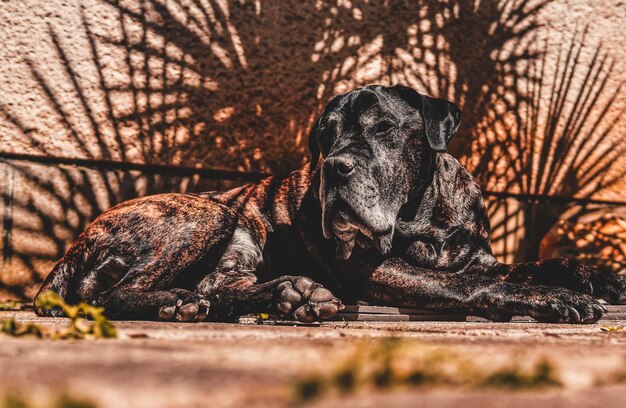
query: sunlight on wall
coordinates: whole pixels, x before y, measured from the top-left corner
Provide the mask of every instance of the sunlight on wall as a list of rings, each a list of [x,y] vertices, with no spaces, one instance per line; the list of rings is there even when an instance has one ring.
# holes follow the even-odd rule
[[[302,1],[148,0],[141,1],[85,0],[77,2],[50,0],[25,9],[15,2],[0,3],[0,33],[6,42],[0,53],[0,151],[35,155],[217,168],[271,173],[298,167],[307,161],[307,135],[317,115],[331,97],[368,83],[405,84],[429,94],[454,100],[465,112],[462,125],[450,148],[488,190],[625,200],[623,148],[626,98],[618,91],[626,76],[625,66],[613,63],[626,53],[620,37],[626,12],[617,5],[609,7],[590,0],[410,1]],[[4,204],[2,285],[16,287],[39,280],[83,227],[98,214],[121,200],[150,193],[226,187],[216,181],[150,176],[137,173],[42,166],[21,162],[0,163]],[[565,211],[566,207],[532,205],[512,200],[488,200],[495,251],[501,259],[511,261],[536,252],[541,238]]]

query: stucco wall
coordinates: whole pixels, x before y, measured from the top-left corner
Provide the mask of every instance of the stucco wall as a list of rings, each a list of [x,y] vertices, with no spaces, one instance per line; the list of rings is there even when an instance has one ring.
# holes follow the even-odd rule
[[[101,0],[1,1],[0,5],[0,153],[221,168],[272,173],[294,168],[307,160],[306,139],[312,121],[329,97],[366,83],[404,83],[426,93],[455,100],[464,109],[463,125],[450,148],[489,190],[626,200],[623,174],[626,162],[620,159],[624,143],[626,95],[618,90],[626,78],[626,44],[623,40],[626,8],[620,0],[504,1],[318,1],[276,0],[272,1],[166,0],[126,1]],[[96,215],[120,200],[145,193],[226,187],[216,181],[52,165],[9,160],[0,163],[0,190],[3,194],[2,261],[0,286],[15,292],[44,276],[70,240]],[[491,209],[498,254],[509,260],[524,239],[524,215],[517,200],[494,200]],[[547,211],[558,214],[566,209],[560,207]]]

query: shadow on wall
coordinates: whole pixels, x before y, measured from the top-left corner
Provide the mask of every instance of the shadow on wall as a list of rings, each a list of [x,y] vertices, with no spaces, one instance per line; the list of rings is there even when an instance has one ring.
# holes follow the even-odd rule
[[[518,102],[519,79],[515,69],[518,63],[536,57],[528,48],[527,34],[538,28],[532,17],[548,2],[523,0],[482,1],[466,0],[443,2],[433,0],[381,2],[359,1],[320,2],[280,1],[263,3],[251,1],[236,2],[185,0],[119,2],[102,0],[119,27],[106,26],[89,20],[89,10],[80,10],[94,78],[81,77],[66,55],[62,41],[56,36],[54,27],[49,28],[59,61],[65,68],[68,81],[84,110],[82,117],[73,117],[64,110],[61,94],[69,91],[49,82],[35,61],[27,61],[33,75],[69,131],[79,155],[107,159],[226,167],[249,171],[278,172],[300,166],[306,159],[306,137],[313,121],[329,97],[367,83],[406,83],[423,92],[457,101],[464,109],[464,125],[453,149],[459,155],[470,154],[468,141],[480,122],[494,114],[494,103],[501,100],[508,104],[509,115]],[[100,95],[90,95],[82,89],[85,81],[98,82]],[[36,131],[26,130],[33,146],[42,145]]]
[[[255,1],[171,0],[119,1],[101,0],[117,26],[106,30],[89,10],[81,8],[81,21],[94,77],[85,78],[67,56],[66,48],[52,25],[48,29],[58,60],[64,66],[67,84],[52,83],[36,61],[26,61],[33,78],[67,132],[65,136],[79,157],[131,162],[229,168],[245,171],[280,172],[300,166],[306,159],[306,139],[310,125],[331,96],[368,83],[404,83],[429,94],[455,100],[464,109],[464,126],[451,148],[487,187],[500,178],[502,163],[513,171],[505,174],[505,188],[536,189],[543,183],[527,184],[524,175],[543,170],[532,161],[509,155],[511,145],[521,153],[533,143],[533,134],[543,121],[533,109],[545,109],[535,92],[547,92],[535,67],[543,66],[542,52],[531,50],[538,26],[534,18],[549,1],[512,0],[490,1],[460,0],[303,2],[296,0],[265,2]],[[73,240],[95,216],[118,202],[140,195],[169,191],[194,191],[228,186],[215,181],[106,170],[95,170],[5,161],[3,256],[6,267],[0,277],[0,287],[20,296],[28,296],[25,285],[38,283]],[[31,146],[31,153],[45,155],[43,135],[20,119],[20,114],[3,105],[0,113]],[[504,239],[511,229],[506,216],[502,224],[495,224],[494,237]],[[68,111],[63,104],[68,92],[82,107],[80,114]],[[563,103],[549,103],[550,118],[563,114]],[[572,111],[578,117],[595,103],[591,99]],[[574,135],[552,126],[545,133]],[[489,210],[494,216],[503,212],[497,201]],[[97,93],[87,89],[86,83],[97,83]],[[593,128],[587,138],[600,136]],[[490,129],[498,129],[498,135],[490,137]]]
[[[526,85],[523,91],[525,102],[517,108],[522,116],[517,134],[494,135],[492,141],[487,137],[480,155],[482,165],[475,172],[482,185],[501,191],[517,191],[524,194],[590,199],[600,191],[611,189],[625,180],[626,168],[620,160],[626,148],[623,137],[614,131],[624,112],[612,108],[621,90],[621,85],[613,89],[607,88],[607,82],[613,71],[615,63],[601,44],[588,44],[586,28],[573,36],[571,40],[553,53],[545,44],[542,55],[529,65]],[[572,203],[536,201],[514,202],[510,200],[492,200],[489,208],[492,224],[492,239],[496,242],[512,237],[520,241],[522,245],[513,245],[515,252],[509,252],[504,244],[501,256],[509,256],[510,261],[537,260],[541,239],[563,217],[575,219],[587,211],[586,207]],[[595,50],[590,63],[580,64],[581,56],[585,49]],[[553,71],[547,70],[549,66],[557,68]]]
[[[142,109],[142,118],[173,145],[178,127],[174,127],[166,114],[184,111],[184,131],[191,136],[187,146],[183,146],[183,162],[201,163],[208,166],[236,163],[239,170],[279,172],[297,167],[306,160],[306,139],[312,123],[330,97],[368,83],[405,83],[429,94],[455,100],[464,107],[464,128],[452,150],[459,156],[471,154],[468,141],[479,132],[479,122],[486,126],[505,117],[495,111],[495,104],[502,101],[512,113],[519,101],[517,65],[536,56],[528,47],[527,35],[538,27],[533,17],[547,4],[547,0],[454,1],[375,1],[301,2],[296,0],[262,3],[258,1],[229,2],[195,1],[147,1],[135,8],[111,1],[120,14],[122,40],[103,40],[121,48],[128,54],[129,86],[120,91],[131,91],[136,105],[139,94],[151,107],[153,98],[161,116]],[[138,121],[136,111],[121,120]],[[160,67],[154,76],[151,71],[150,60]],[[197,78],[194,84],[186,84],[187,75]],[[133,55],[145,65],[134,66]],[[148,40],[149,35],[160,39],[155,43]],[[128,31],[143,33],[138,38]]]

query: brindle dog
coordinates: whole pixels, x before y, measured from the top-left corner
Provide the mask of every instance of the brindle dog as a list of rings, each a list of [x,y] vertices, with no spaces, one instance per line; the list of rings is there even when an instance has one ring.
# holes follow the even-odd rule
[[[98,217],[76,241],[54,268],[39,291],[54,290],[70,303],[84,301],[104,306],[107,314],[116,319],[150,319],[184,321],[228,320],[245,313],[267,311],[305,322],[328,318],[342,308],[341,302],[367,301],[379,304],[472,314],[506,322],[514,315],[529,315],[542,322],[590,323],[598,320],[605,310],[591,295],[616,303],[626,302],[626,279],[564,258],[509,265],[499,263],[492,254],[489,239],[490,227],[478,184],[456,159],[446,153],[446,147],[459,125],[461,113],[453,103],[424,96],[407,87],[368,86],[334,98],[315,123],[310,136],[311,164],[284,177],[270,177],[261,182],[221,193],[155,195],[122,203]],[[36,309],[37,314],[57,316],[61,311]]]

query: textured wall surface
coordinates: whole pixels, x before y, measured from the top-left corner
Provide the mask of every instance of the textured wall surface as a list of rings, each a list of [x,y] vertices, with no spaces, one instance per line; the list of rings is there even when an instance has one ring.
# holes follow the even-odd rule
[[[426,93],[454,100],[462,107],[465,120],[450,150],[468,166],[487,190],[626,200],[624,142],[626,95],[619,90],[626,77],[624,27],[626,20],[626,3],[620,0],[535,0],[299,1],[148,0],[140,1],[86,0],[12,0],[0,5],[0,153],[267,172],[278,172],[294,168],[307,160],[306,141],[310,126],[323,105],[332,96],[367,83],[404,83]],[[3,196],[1,289],[27,297],[33,290],[27,286],[42,278],[70,241],[99,213],[122,200],[147,193],[227,187],[215,180],[33,163],[29,161],[0,161],[0,190]],[[497,252],[505,259],[515,259],[521,243],[539,238],[569,208],[561,205],[539,207],[513,200],[490,200]]]

